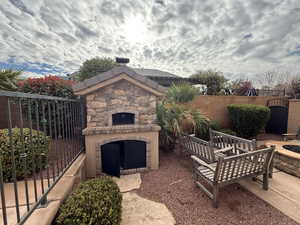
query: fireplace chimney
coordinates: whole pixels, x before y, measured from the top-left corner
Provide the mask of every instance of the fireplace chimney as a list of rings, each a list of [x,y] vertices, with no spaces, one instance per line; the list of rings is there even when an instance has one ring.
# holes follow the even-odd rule
[[[129,63],[129,58],[126,58],[116,57],[116,63],[119,65],[127,65],[125,64]]]

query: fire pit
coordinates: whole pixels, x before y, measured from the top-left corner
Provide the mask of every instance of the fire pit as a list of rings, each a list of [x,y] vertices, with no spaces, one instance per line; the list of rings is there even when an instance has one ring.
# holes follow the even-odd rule
[[[271,141],[266,143],[267,146],[274,145],[276,145],[276,153],[274,157],[274,159],[275,167],[280,170],[300,178],[300,141],[288,141],[290,142],[282,141]]]
[[[286,149],[293,152],[298,153],[300,154],[300,146],[296,145],[285,145],[281,146],[285,149]]]

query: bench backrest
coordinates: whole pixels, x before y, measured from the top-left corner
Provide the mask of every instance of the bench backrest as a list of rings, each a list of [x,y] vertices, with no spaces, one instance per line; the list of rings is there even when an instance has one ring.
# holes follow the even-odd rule
[[[202,160],[208,163],[215,162],[215,155],[212,148],[211,143],[208,142],[203,140],[186,134],[182,134],[179,140],[181,145],[185,150],[191,154],[196,156]]]
[[[217,164],[214,179],[215,182],[220,183],[228,183],[232,181],[237,180],[243,177],[250,176],[256,174],[262,174],[269,168],[274,152],[275,148],[273,145],[272,147],[255,151],[242,154],[238,155],[230,156],[224,158],[222,157],[219,158]]]
[[[210,129],[209,132],[211,145],[214,147],[219,149],[229,147],[233,147],[233,152],[237,154],[239,151],[240,150],[252,151],[256,149],[257,145],[257,144],[255,139],[251,140],[249,140],[231,135],[227,134],[217,131]]]

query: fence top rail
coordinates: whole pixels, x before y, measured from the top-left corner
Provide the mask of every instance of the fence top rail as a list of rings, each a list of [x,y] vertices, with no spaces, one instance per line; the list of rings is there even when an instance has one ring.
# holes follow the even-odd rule
[[[217,131],[210,129],[210,132],[213,134],[214,133],[218,135],[228,137],[235,140],[244,142],[248,143],[252,143],[256,141],[255,139],[250,140],[238,137],[228,134],[227,134]]]
[[[27,93],[19,92],[6,91],[0,90],[0,97],[2,96],[9,97],[26,98],[35,99],[52,100],[63,101],[78,102],[78,100],[74,99],[70,99],[59,97],[43,95],[35,94],[31,94]]]

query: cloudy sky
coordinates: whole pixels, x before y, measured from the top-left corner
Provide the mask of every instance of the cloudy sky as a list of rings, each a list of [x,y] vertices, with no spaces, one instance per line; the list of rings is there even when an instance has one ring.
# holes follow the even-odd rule
[[[250,75],[255,76],[269,70],[277,70],[300,71],[300,0],[151,0],[21,0],[0,0],[0,68],[8,68],[23,69],[28,75],[41,74],[64,74],[76,71],[84,60],[97,56],[114,57],[118,56],[130,58],[130,66],[161,69],[183,76],[187,76],[194,73],[198,70],[211,68],[222,71],[229,76],[242,75],[246,76]]]

